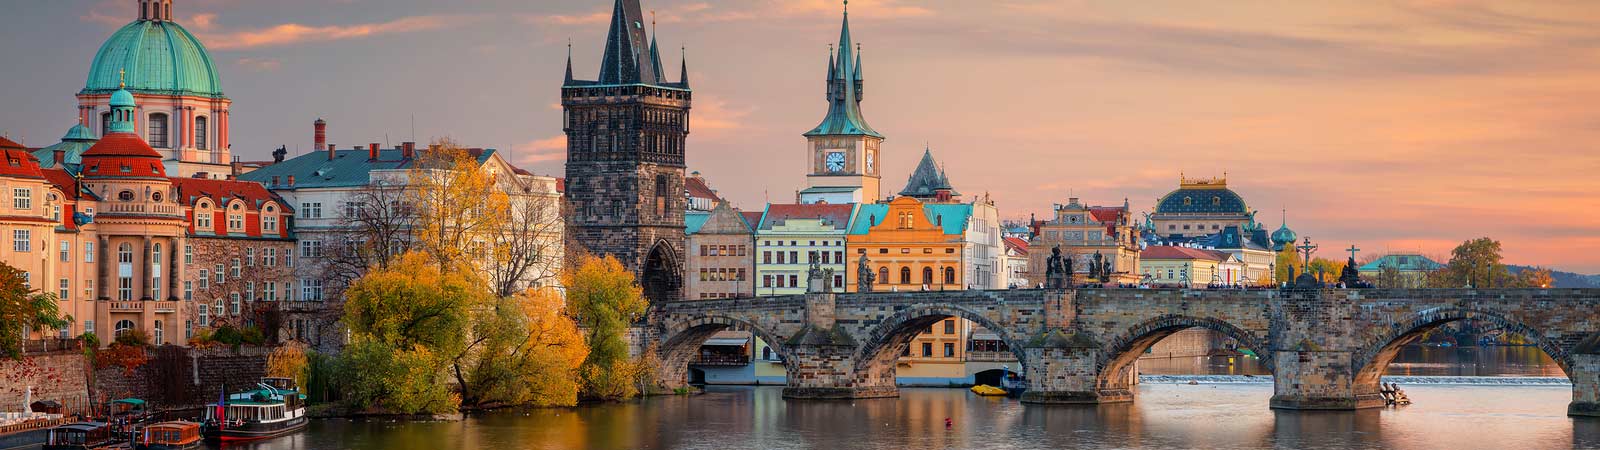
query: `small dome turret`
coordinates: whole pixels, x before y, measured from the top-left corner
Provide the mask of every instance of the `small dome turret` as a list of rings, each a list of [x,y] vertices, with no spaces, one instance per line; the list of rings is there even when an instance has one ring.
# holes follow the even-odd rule
[[[1292,245],[1297,239],[1297,234],[1286,225],[1286,212],[1285,210],[1282,226],[1271,234],[1271,238],[1275,251],[1281,251],[1285,246]]]

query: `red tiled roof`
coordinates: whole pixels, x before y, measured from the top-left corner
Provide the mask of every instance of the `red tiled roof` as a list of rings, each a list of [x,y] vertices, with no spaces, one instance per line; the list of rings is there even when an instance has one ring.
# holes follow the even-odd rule
[[[1117,221],[1124,209],[1120,207],[1090,207],[1089,210],[1094,220],[1102,222],[1113,222]]]
[[[850,204],[773,204],[768,207],[759,229],[770,229],[775,225],[785,220],[794,218],[805,219],[825,219],[838,229],[847,229],[854,207]]]
[[[1171,246],[1151,246],[1142,251],[1140,255],[1140,259],[1191,260],[1221,261],[1228,258],[1228,254],[1223,252],[1185,247]]]
[[[556,178],[556,192],[564,194],[566,189],[566,182],[565,178]]]
[[[26,150],[26,148],[22,145],[6,138],[7,137],[0,136],[0,149],[9,149]]]
[[[690,197],[711,199],[720,203],[722,199],[706,184],[703,178],[693,177],[687,177],[685,180],[685,188]]]
[[[81,190],[81,183],[74,177],[64,169],[59,167],[41,169],[42,176],[68,196],[72,197]],[[89,193],[85,190],[85,194]]]
[[[143,139],[132,133],[119,132],[107,134],[81,155],[86,159],[93,156],[115,156],[148,157],[160,159],[162,156],[147,144]]]
[[[1005,237],[1003,240],[1006,248],[1013,250],[1019,255],[1028,255],[1029,247],[1027,241],[1016,237]]]
[[[763,212],[758,211],[754,212],[740,212],[746,222],[751,228],[755,228],[759,227],[759,223],[763,215]]]
[[[210,198],[219,205],[235,198],[244,199],[248,208],[255,209],[267,201],[277,202],[285,212],[291,212],[292,208],[262,185],[254,182],[190,178],[172,178],[172,184],[177,187],[180,201],[186,206],[192,206],[194,201],[199,197]]]
[[[22,178],[31,178],[36,179],[43,178],[36,158],[30,153],[13,142],[0,138],[5,141],[0,143],[0,157],[4,157],[0,164],[0,176]]]

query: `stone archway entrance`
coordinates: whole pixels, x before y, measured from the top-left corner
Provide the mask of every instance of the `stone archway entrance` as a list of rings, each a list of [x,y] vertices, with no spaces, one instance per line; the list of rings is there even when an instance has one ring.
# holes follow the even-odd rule
[[[651,248],[645,261],[640,279],[644,295],[653,304],[665,302],[682,300],[682,269],[681,260],[674,249],[667,242],[659,242]]]

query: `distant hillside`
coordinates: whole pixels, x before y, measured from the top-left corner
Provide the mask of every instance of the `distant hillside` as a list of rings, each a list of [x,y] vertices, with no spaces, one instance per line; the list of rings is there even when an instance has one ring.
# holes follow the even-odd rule
[[[1557,271],[1551,270],[1555,288],[1600,288],[1600,275],[1586,275],[1568,272]],[[1509,265],[1508,268],[1513,274],[1518,273],[1524,270],[1533,269],[1528,266]]]

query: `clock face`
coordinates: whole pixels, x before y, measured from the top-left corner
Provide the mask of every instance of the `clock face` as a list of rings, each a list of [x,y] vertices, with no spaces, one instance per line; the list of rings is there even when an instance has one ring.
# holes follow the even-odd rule
[[[831,172],[842,172],[845,167],[845,155],[841,152],[831,152],[826,155],[824,163],[827,170]]]

